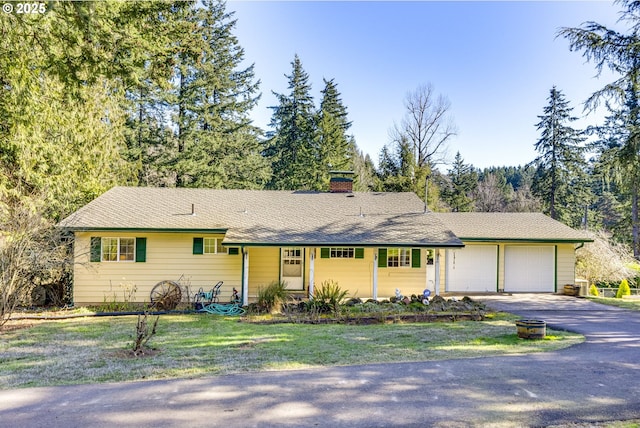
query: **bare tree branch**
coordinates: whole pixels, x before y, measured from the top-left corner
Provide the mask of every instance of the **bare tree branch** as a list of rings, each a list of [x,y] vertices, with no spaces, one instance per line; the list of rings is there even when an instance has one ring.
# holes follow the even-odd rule
[[[446,145],[451,138],[456,135],[457,130],[450,115],[451,105],[447,98],[441,95],[436,95],[431,84],[419,86],[415,91],[407,94],[404,104],[407,113],[399,125],[395,125],[391,132],[393,141],[399,141],[404,137],[412,146],[416,163],[419,168],[429,165],[433,165],[444,162],[446,157]]]

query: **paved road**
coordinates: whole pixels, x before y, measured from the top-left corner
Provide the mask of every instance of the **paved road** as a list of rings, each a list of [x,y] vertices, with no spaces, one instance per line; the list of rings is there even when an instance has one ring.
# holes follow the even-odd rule
[[[490,306],[530,318],[543,319],[550,325],[579,332],[588,338],[583,344],[557,352],[506,357],[482,358],[433,362],[388,364],[223,376],[192,380],[155,381],[42,388],[0,391],[0,426],[25,427],[133,426],[140,427],[206,426],[237,427],[500,427],[545,426],[576,422],[595,422],[622,419],[640,419],[640,314],[565,296],[535,295],[501,296],[481,297]]]

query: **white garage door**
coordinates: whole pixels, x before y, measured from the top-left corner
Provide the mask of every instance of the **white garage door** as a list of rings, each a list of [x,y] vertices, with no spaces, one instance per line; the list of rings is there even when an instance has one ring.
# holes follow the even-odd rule
[[[505,292],[555,292],[555,250],[553,246],[505,246]]]
[[[448,250],[447,254],[446,269],[446,289],[450,292],[497,292],[497,245],[468,245],[462,249]]]

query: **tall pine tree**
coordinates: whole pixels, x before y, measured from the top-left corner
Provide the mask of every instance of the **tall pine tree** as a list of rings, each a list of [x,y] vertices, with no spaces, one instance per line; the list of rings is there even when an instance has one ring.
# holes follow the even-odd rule
[[[346,134],[351,125],[347,118],[347,109],[342,102],[336,85],[333,79],[329,80],[324,79],[325,87],[321,92],[322,96],[317,120],[318,132],[318,154],[320,173],[321,190],[328,190],[331,170],[353,170],[353,163],[352,159],[354,142],[352,137]]]
[[[255,80],[253,65],[240,69],[245,54],[233,32],[236,24],[232,13],[227,13],[224,1],[204,1],[202,8],[190,9],[183,20],[193,28],[191,34],[181,40],[180,47],[175,56],[176,61],[172,104],[175,130],[174,145],[169,144],[165,156],[166,165],[175,175],[175,184],[180,187],[241,188],[258,188],[263,186],[268,177],[268,167],[260,153],[259,130],[250,124],[249,113],[258,101],[258,84]]]
[[[578,119],[570,115],[572,110],[561,91],[554,86],[550,91],[548,99],[549,103],[544,109],[544,114],[539,116],[540,122],[536,125],[542,136],[535,145],[535,149],[540,154],[533,162],[536,168],[532,189],[535,195],[540,197],[545,204],[546,210],[552,218],[560,220],[572,225],[581,218],[584,207],[583,202],[586,189],[585,181],[584,138],[581,132],[571,127],[570,123]]]
[[[0,205],[8,200],[31,207],[53,220],[67,215],[114,185],[130,183],[131,169],[123,160],[125,124],[123,110],[125,90],[139,80],[139,70],[154,50],[153,37],[143,30],[156,14],[169,11],[170,3],[153,4],[146,2],[47,2],[47,13],[30,15],[4,14],[0,16],[0,158]]]
[[[449,205],[453,212],[466,212],[473,211],[474,205],[471,196],[477,186],[478,180],[478,175],[471,164],[465,164],[461,154],[457,151],[452,167],[448,172],[448,176],[450,180],[451,187],[442,192],[442,197]]]
[[[640,133],[638,133],[637,107],[640,90],[640,62],[639,58],[640,44],[640,3],[635,0],[619,0],[618,2],[623,8],[619,22],[629,24],[629,31],[624,34],[594,22],[588,22],[577,28],[563,28],[559,33],[570,41],[570,50],[581,50],[586,59],[594,62],[599,75],[605,67],[618,76],[615,81],[608,84],[593,94],[585,104],[590,108],[596,107],[603,98],[622,107],[618,110],[622,115],[622,119],[625,129],[625,136],[620,149],[616,155],[616,162],[627,178],[625,183],[629,196],[630,213],[627,217],[630,223],[634,256],[640,260]]]
[[[271,162],[272,170],[272,177],[269,187],[273,189],[281,189],[294,190],[302,189],[319,190],[321,186],[321,171],[319,167],[315,108],[308,75],[303,68],[300,58],[296,54],[292,63],[292,73],[287,76],[289,94],[280,94],[273,92],[278,100],[278,105],[271,107],[273,111],[270,126],[273,130],[268,133],[268,138],[264,152],[265,157]]]

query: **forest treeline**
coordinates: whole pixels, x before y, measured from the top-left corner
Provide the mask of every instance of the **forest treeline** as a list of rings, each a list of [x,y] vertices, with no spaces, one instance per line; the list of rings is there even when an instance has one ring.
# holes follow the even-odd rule
[[[539,117],[534,118],[540,137],[534,144],[539,156],[526,165],[479,169],[465,162],[461,153],[448,160],[446,148],[457,133],[448,100],[429,84],[409,89],[399,123],[390,123],[389,142],[375,158],[362,152],[350,131],[351,123],[335,79],[323,79],[319,100],[313,98],[311,80],[297,54],[283,69],[288,86],[284,93],[277,93],[268,130],[254,126],[250,117],[264,89],[234,32],[236,23],[233,13],[223,1],[50,1],[44,14],[1,14],[0,19],[0,191],[4,223],[16,206],[26,207],[55,222],[116,185],[265,189],[327,190],[331,171],[355,171],[355,191],[413,191],[434,211],[542,211],[573,227],[608,230],[619,241],[633,244],[635,257],[639,257],[638,222],[638,189],[640,185],[640,50],[638,4],[632,1],[620,1],[629,32],[623,35],[592,22],[577,28],[560,29],[559,35],[569,41],[569,50],[579,51],[599,71],[608,67],[620,77],[592,96],[587,107],[605,104],[609,111],[605,124],[589,129],[574,129],[573,109],[560,88],[552,87]]]

